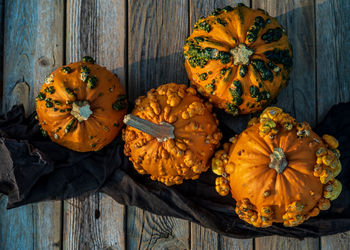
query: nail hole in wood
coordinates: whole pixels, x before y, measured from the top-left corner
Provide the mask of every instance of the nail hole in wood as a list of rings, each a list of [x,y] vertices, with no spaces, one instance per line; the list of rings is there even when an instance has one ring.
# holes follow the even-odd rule
[[[95,219],[99,219],[100,216],[100,212],[97,208],[95,211]]]

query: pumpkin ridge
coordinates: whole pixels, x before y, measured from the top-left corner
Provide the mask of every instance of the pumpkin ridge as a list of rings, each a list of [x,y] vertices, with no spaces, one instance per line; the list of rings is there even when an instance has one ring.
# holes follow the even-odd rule
[[[297,139],[288,135],[286,136],[282,136],[278,137],[278,140],[276,144],[280,146],[279,147],[283,148],[284,151],[286,155],[290,156],[293,152],[294,151],[298,149],[293,149],[293,146],[296,146],[298,143]],[[281,133],[284,133],[283,135],[285,134],[283,130]],[[290,150],[294,150],[292,151]]]
[[[276,192],[275,193],[279,195],[277,196],[281,198],[280,199],[276,205],[284,210],[286,210],[286,209],[288,205],[291,201],[286,197],[289,197],[289,195],[288,195],[291,191],[287,181],[285,175],[281,174],[283,175],[277,175],[276,180],[276,186],[274,190],[276,190]],[[275,220],[277,216],[278,217],[281,217],[281,212],[279,215],[277,210],[276,212],[275,210]]]
[[[305,197],[309,197],[310,198],[309,191],[304,189],[308,187],[304,187],[297,185],[293,185],[292,182],[293,181],[293,183],[298,183],[306,177],[308,182],[310,182],[310,177],[305,174],[301,173],[297,171],[288,171],[285,176],[286,179],[288,175],[288,180],[292,180],[292,181],[288,181],[288,186],[289,186],[295,191],[296,188],[300,189],[299,192],[294,192],[299,194],[300,194]],[[317,202],[317,200],[311,199],[308,199],[308,201],[312,200],[312,204],[308,203],[309,204],[301,204],[304,205],[305,209],[304,213],[306,213],[316,206]],[[319,190],[312,190],[315,194],[313,195],[320,196],[321,196],[322,192],[322,188]],[[311,180],[315,179],[314,180],[314,182],[318,183],[319,181],[316,177],[312,176]],[[309,208],[306,212],[306,205]],[[299,199],[295,199],[296,202]],[[303,183],[305,183],[304,180]],[[316,185],[311,185],[314,186]],[[301,199],[304,200],[306,199]]]
[[[278,174],[277,173],[277,172],[272,169],[268,169],[266,173],[266,177],[263,179],[266,180],[262,183],[264,183],[261,188],[257,188],[256,190],[258,193],[256,196],[255,203],[259,203],[268,205],[269,207],[271,202],[269,197],[271,197],[271,190],[275,190],[275,188],[274,188],[276,184]],[[269,182],[265,181],[267,180],[271,181]],[[272,170],[274,171],[269,171]]]
[[[292,170],[301,174],[305,174],[309,176],[314,176],[311,170],[313,170],[313,168],[307,168],[305,167],[306,170],[310,172],[309,173],[305,173],[300,170],[300,165],[298,169],[297,165],[303,164],[305,165],[303,161],[299,161],[293,160],[295,161],[288,161],[289,164],[288,165],[289,168],[294,169]],[[309,162],[306,164],[310,164]]]
[[[206,39],[202,42],[198,42],[198,46],[199,46],[203,49],[209,47],[215,49],[216,49],[220,52],[221,51],[225,52],[229,52],[229,49],[236,45],[232,42],[228,40],[229,41],[221,41],[212,37],[209,36],[204,38]],[[201,37],[203,37],[202,35]]]
[[[266,85],[266,82],[270,81],[268,80],[264,80],[260,72],[259,73],[255,66],[251,63],[250,65],[249,63],[249,68],[254,75],[257,80],[256,82],[257,84],[256,86],[253,82],[252,86],[254,86],[258,88],[261,93],[260,89],[261,90],[264,91],[268,90],[265,85]],[[256,60],[257,59],[252,59],[252,62],[255,62]],[[266,64],[267,63],[264,63],[265,67],[267,67]],[[273,77],[275,77],[275,76],[272,72]],[[261,85],[261,87],[258,86]]]
[[[258,130],[258,127],[256,126],[254,127],[253,125],[247,132],[246,136],[248,136],[249,134],[251,140],[257,143],[260,147],[264,149],[266,154],[271,154],[273,151],[273,147],[268,144],[264,138],[260,134],[257,136],[251,136],[251,133],[254,133],[254,130]]]
[[[231,103],[233,98],[230,94],[230,93],[229,89],[233,87],[233,82],[239,77],[237,77],[239,73],[238,71],[238,67],[234,65],[232,65],[233,72],[232,73],[229,79],[223,84],[223,80],[221,80],[217,83],[221,85],[220,91],[216,90],[215,92],[215,96],[216,96],[222,100],[225,101],[225,96],[229,96],[230,100],[231,98],[230,103]],[[218,97],[220,96],[223,96],[223,98]],[[210,98],[210,95],[207,96]]]

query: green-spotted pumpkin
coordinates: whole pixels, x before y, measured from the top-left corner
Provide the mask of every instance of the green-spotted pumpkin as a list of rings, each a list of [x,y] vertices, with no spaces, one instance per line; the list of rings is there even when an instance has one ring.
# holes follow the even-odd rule
[[[90,57],[84,57],[82,61],[73,63],[59,68],[50,74],[46,79],[36,99],[36,107],[37,115],[43,134],[49,136],[55,142],[72,150],[81,152],[94,151],[99,150],[112,141],[120,131],[123,125],[123,118],[127,111],[127,102],[125,92],[116,75],[104,67],[94,63],[94,60]]]
[[[208,98],[216,106],[233,115],[253,113],[261,110],[276,97],[287,84],[292,66],[292,49],[285,30],[281,26],[276,19],[268,15],[266,11],[252,9],[239,3],[235,8],[228,6],[222,9],[217,9],[209,16],[198,20],[194,26],[193,32],[187,39],[184,46],[185,66],[189,79],[199,92]]]

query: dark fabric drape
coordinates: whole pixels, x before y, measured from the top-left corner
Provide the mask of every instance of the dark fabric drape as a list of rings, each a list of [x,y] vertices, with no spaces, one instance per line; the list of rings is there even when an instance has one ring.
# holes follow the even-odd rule
[[[337,178],[343,183],[343,190],[339,198],[332,202],[331,209],[327,211],[322,211],[319,216],[310,219],[297,227],[287,228],[279,224],[263,229],[253,227],[238,218],[234,211],[234,200],[228,196],[222,197],[215,192],[214,182],[216,177],[210,170],[203,174],[197,181],[186,181],[181,185],[169,187],[138,174],[123,152],[123,142],[120,136],[103,149],[97,152],[81,153],[72,151],[52,142],[47,138],[42,137],[34,113],[25,119],[23,106],[15,106],[6,115],[0,116],[0,192],[8,195],[8,208],[13,208],[30,203],[46,200],[53,200],[69,198],[92,192],[103,192],[122,204],[136,206],[156,214],[176,217],[192,221],[211,229],[219,233],[238,238],[246,238],[273,235],[279,235],[299,238],[308,237],[317,237],[350,230],[350,103],[343,103],[333,106],[325,118],[314,130],[319,134],[330,134],[336,137],[340,142],[341,161],[343,168],[342,172]],[[235,134],[228,123],[221,125],[221,129],[227,139]]]

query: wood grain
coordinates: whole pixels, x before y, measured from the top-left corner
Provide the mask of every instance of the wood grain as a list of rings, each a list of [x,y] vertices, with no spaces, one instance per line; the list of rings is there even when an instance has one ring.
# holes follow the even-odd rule
[[[198,225],[194,223],[191,223],[191,249],[216,249],[220,247],[219,249],[253,249],[253,239],[244,240],[231,238],[220,235],[211,230]],[[250,6],[250,1],[248,0],[243,1],[221,0],[217,1],[211,0],[207,1],[197,0],[190,0],[190,32],[193,32],[193,27],[195,23],[200,17],[208,15],[218,8],[222,8],[228,5],[233,6],[240,2],[246,4],[244,5]],[[235,123],[238,130],[246,127],[247,117],[242,118],[244,119],[239,119],[233,118],[228,120],[231,124]]]
[[[186,221],[164,216],[156,216],[146,211],[132,207],[128,207],[128,215],[127,238],[128,242],[127,245],[127,249],[133,250],[134,249],[163,249],[174,250],[189,249],[189,228],[188,230],[189,223]],[[130,222],[131,218],[135,221]]]
[[[294,1],[290,0],[282,1],[267,1],[253,0],[251,5],[255,8],[261,8],[267,10],[271,16],[275,16],[283,27],[287,30],[288,36],[293,47],[293,54],[294,60],[290,83],[281,93],[277,99],[278,101],[276,105],[295,116],[297,120],[309,122],[313,127],[316,123],[316,95],[315,66],[315,41],[314,18],[314,3],[312,0]],[[319,239],[314,239],[310,238],[301,241],[286,237],[272,236],[273,237],[256,238],[255,243],[256,249],[319,249]]]
[[[4,90],[4,110],[10,109],[13,104],[23,103],[28,114],[34,110],[34,98],[37,89],[41,87],[42,80],[47,75],[41,75],[49,72],[62,63],[63,33],[63,2],[51,0],[47,1],[40,0],[34,1],[17,1],[5,1],[4,48]],[[59,249],[60,244],[61,220],[61,202],[44,202],[25,206],[8,211],[5,209],[7,200],[3,197],[1,200],[0,211],[1,209],[0,218],[1,223],[0,232],[0,249]],[[45,58],[45,65],[39,63],[39,58]]]
[[[4,30],[4,0],[0,0],[0,115],[2,112],[3,88],[3,54]]]
[[[340,233],[335,235],[329,236],[321,237],[321,250],[346,250],[350,249],[350,232],[348,231],[349,232]]]
[[[66,47],[67,63],[80,60],[83,56],[88,55],[94,57],[97,63],[106,67],[110,70],[118,75],[124,88],[125,86],[125,19],[125,2],[122,0],[115,0],[107,1],[101,0],[77,1],[69,0],[67,3],[67,34]],[[124,216],[125,212],[124,206],[119,205],[113,200],[105,195],[97,193],[84,197],[70,199],[65,202],[64,209],[64,220],[63,247],[66,249],[121,249],[125,248]]]
[[[183,49],[184,41],[188,33],[188,0],[164,1],[148,0],[144,1],[128,0],[128,80],[129,84],[128,89],[128,96],[131,101],[135,100],[139,95],[144,95],[148,90],[152,88],[168,82],[187,83],[188,81],[183,65]],[[127,228],[127,243],[128,249],[146,249],[150,248],[163,249],[164,247],[174,249],[188,249],[189,233],[189,222],[169,217],[157,216],[133,207],[128,207]]]
[[[257,238],[255,240],[255,250],[276,249],[286,250],[290,249],[297,250],[318,250],[319,248],[319,239],[307,238],[303,240],[299,240],[294,238],[284,237],[272,236],[267,237]]]
[[[60,206],[56,206],[53,202],[42,202],[38,204],[24,206],[10,210],[6,210],[7,198],[6,196],[0,194],[0,249],[12,250],[23,249],[60,249],[60,217],[61,213]]]
[[[167,1],[157,0],[147,0],[143,1],[129,0],[128,15],[129,22],[128,41],[128,65],[129,99],[134,100],[140,95],[144,94],[150,89],[169,82],[184,83],[188,82],[187,76],[183,64],[183,47],[185,39],[188,34],[188,0],[182,0]]]
[[[237,239],[228,237],[221,235],[219,235],[219,239],[220,249],[224,250],[228,250],[232,249],[237,250],[253,250],[254,246],[254,239]]]
[[[318,117],[319,121],[323,118],[330,108],[333,105],[340,102],[345,102],[350,100],[350,78],[347,76],[350,69],[349,48],[350,50],[350,35],[349,31],[350,27],[350,20],[349,16],[350,6],[350,1],[346,0],[316,0],[316,16],[317,64],[317,77]]]
[[[219,234],[211,230],[205,228],[197,224],[193,223],[191,223],[191,249],[194,250],[210,250],[221,249],[220,247],[219,238]]]
[[[340,102],[346,102],[350,101],[350,80],[347,76],[350,69],[350,60],[349,56],[350,42],[350,35],[349,31],[350,27],[350,20],[349,16],[350,8],[350,2],[346,0],[316,0],[316,33],[317,49],[316,53],[317,59],[317,90],[318,122],[320,122],[332,106]],[[321,237],[321,249],[350,249],[350,231],[347,232],[325,237]]]
[[[64,207],[64,220],[63,249],[124,249],[125,245],[123,228],[124,212],[124,208],[106,195],[97,194],[66,200]]]

